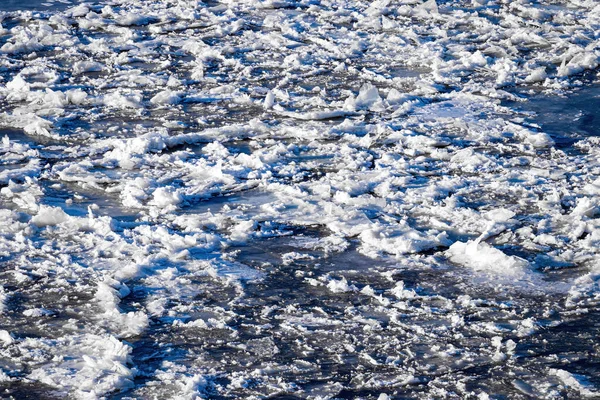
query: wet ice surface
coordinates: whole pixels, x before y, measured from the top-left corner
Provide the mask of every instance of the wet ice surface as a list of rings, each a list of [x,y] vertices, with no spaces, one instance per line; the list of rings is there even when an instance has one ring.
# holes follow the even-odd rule
[[[577,398],[597,396],[600,385],[598,337],[600,296],[598,260],[600,171],[597,113],[600,9],[594,1],[469,2],[238,1],[208,2],[163,0],[92,3],[37,13],[12,11],[1,14],[0,43],[0,289],[0,391],[7,398],[376,398]]]

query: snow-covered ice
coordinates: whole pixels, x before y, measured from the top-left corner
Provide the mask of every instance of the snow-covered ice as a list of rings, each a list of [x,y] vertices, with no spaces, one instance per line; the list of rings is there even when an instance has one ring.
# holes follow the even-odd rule
[[[21,398],[331,398],[592,398],[600,395],[598,336],[600,293],[600,116],[599,112],[600,6],[596,0],[379,0],[375,1],[333,0],[171,0],[43,1],[20,7],[10,0],[0,5],[0,398]]]

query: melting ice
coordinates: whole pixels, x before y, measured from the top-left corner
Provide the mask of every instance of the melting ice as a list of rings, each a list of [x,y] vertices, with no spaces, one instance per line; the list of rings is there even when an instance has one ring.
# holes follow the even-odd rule
[[[599,397],[600,207],[600,144],[597,118],[600,6],[595,0],[560,1],[438,0],[320,0],[280,1],[116,0],[101,2],[46,1],[26,6],[11,0],[0,5],[0,389],[6,398],[146,399],[181,398],[556,398]]]

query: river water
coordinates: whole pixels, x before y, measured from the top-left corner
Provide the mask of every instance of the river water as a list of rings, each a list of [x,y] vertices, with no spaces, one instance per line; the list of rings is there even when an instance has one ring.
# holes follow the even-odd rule
[[[509,5],[504,2],[445,1],[398,5],[390,2],[316,1],[138,1],[93,3],[8,1],[0,5],[0,151],[0,398],[148,399],[237,398],[325,399],[450,398],[507,399],[596,397],[600,386],[599,324],[600,153],[595,18],[600,17],[593,5],[538,1]]]

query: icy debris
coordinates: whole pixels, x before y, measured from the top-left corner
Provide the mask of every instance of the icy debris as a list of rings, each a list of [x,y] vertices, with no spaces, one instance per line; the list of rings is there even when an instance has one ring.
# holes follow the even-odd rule
[[[20,75],[16,75],[11,81],[6,84],[6,88],[11,91],[22,91],[27,92],[30,90],[30,86]]]
[[[107,106],[115,108],[124,109],[138,109],[142,108],[142,97],[140,93],[132,92],[126,93],[122,93],[118,91],[113,92],[108,94],[103,97],[103,103]]]
[[[233,242],[242,243],[246,242],[253,235],[256,230],[257,222],[253,220],[246,221],[241,221],[235,224],[230,230],[230,238]]]
[[[470,69],[481,68],[487,66],[488,62],[484,55],[479,51],[477,51],[472,54],[466,54],[462,60],[463,64],[466,69]]]
[[[376,225],[365,227],[359,236],[363,244],[364,252],[368,254],[374,250],[381,251],[398,256],[408,253],[416,253],[442,245],[446,244],[448,239],[445,232],[437,233],[430,235],[424,234],[408,226],[407,223],[400,222],[397,226],[388,228],[380,225]]]
[[[169,90],[165,90],[160,92],[151,98],[150,102],[155,105],[175,105],[181,102],[182,98],[181,97],[181,93],[176,91]]]
[[[584,197],[577,200],[576,207],[571,211],[570,215],[577,217],[583,217],[583,216],[591,218],[598,214],[600,205],[597,199],[588,197]]]
[[[425,380],[414,371],[428,371],[423,397],[488,396],[466,390],[465,381],[480,378],[475,367],[508,360],[516,345],[504,337],[536,335],[545,318],[582,318],[600,303],[598,201],[598,141],[588,137],[573,148],[555,141],[520,108],[532,94],[523,88],[554,93],[588,85],[581,75],[598,69],[597,22],[600,10],[594,1],[576,1],[566,6],[544,2],[463,1],[456,7],[438,1],[228,1],[220,2],[134,0],[106,5],[82,4],[63,12],[5,14],[0,53],[2,124],[0,175],[0,255],[4,264],[0,308],[8,337],[0,330],[0,352],[7,350],[20,366],[0,372],[0,380],[20,384],[30,378],[51,385],[62,397],[100,398],[131,388],[130,397],[272,397],[283,396],[334,397],[344,389],[377,393],[393,387],[400,397]],[[533,387],[509,377],[514,387],[503,388],[509,398],[515,389],[531,396],[562,397],[588,384],[582,377],[531,368]],[[362,370],[342,386],[336,373],[309,392],[291,379],[302,381],[316,369],[314,355],[336,368],[360,358]],[[510,302],[472,298],[463,293],[500,283]],[[128,346],[114,337],[129,337],[134,347],[155,339],[157,353],[135,355],[141,366],[132,366]],[[264,295],[294,279],[303,279],[314,298],[299,290],[276,296]],[[172,352],[172,333],[196,340],[192,354]],[[508,254],[508,249],[530,253],[540,271],[531,270],[527,261]],[[484,274],[471,274],[441,262],[441,257]],[[23,306],[13,310],[12,291],[23,292]],[[20,320],[35,321],[36,338],[31,338]],[[281,263],[304,265],[289,276]],[[135,388],[132,379],[138,369],[145,376]],[[510,362],[500,374],[516,372]],[[50,306],[35,296],[55,298]],[[214,370],[228,373],[213,381]],[[465,377],[447,380],[458,370]],[[268,253],[260,246],[271,239]],[[244,372],[230,373],[244,363]]]
[[[275,96],[274,94],[270,89],[267,93],[267,94],[264,101],[263,106],[266,109],[272,109],[275,104]]]
[[[503,338],[500,336],[496,336],[491,339],[492,346],[496,349],[494,354],[492,358],[496,362],[502,362],[506,360],[510,356],[514,353],[516,347],[516,343],[510,339],[503,343]]]
[[[48,137],[53,138],[57,138],[57,135],[53,134],[52,131],[53,124],[48,120],[33,114],[29,113],[24,113],[24,114],[16,116],[15,117],[16,126],[22,127],[25,133],[32,135],[36,135]],[[20,124],[19,121],[24,121]]]
[[[4,330],[0,330],[0,342],[4,344],[5,345],[9,345],[13,343],[15,341],[11,334],[8,331]]]
[[[257,281],[263,279],[266,274],[240,262],[224,261],[214,262],[206,265],[206,269],[211,276],[216,277],[223,278],[229,281]]]
[[[520,379],[516,379],[512,381],[512,385],[519,391],[524,394],[530,396],[535,396],[540,394],[536,392],[536,391],[534,387],[526,382]],[[489,396],[486,398],[489,399]]]
[[[565,306],[571,309],[576,309],[581,306],[586,306],[600,303],[600,278],[599,269],[596,265],[592,270],[592,271],[581,276],[574,280],[565,300]]]
[[[600,58],[600,54],[589,52],[583,52],[575,55],[567,62],[565,57],[563,60],[559,68],[558,67],[557,75],[560,77],[565,77],[576,74],[580,73],[585,70],[593,70],[598,67]]]
[[[129,295],[130,291],[127,286],[112,278],[107,278],[103,281],[98,283],[97,289],[94,297],[104,312],[98,316],[100,321],[105,321],[108,326],[119,337],[127,337],[136,336],[143,332],[147,327],[149,323],[148,316],[142,311],[131,311],[126,313],[122,313],[118,306],[122,298]]]
[[[482,154],[478,154],[472,148],[468,148],[457,151],[450,159],[451,166],[458,169],[468,172],[473,172],[492,169],[492,168],[496,167],[496,163],[490,158]]]
[[[578,392],[581,396],[586,397],[596,397],[598,394],[598,392],[585,376],[577,374],[571,373],[563,369],[558,369],[550,368],[549,373],[554,375],[558,377],[564,385]]]
[[[6,308],[6,302],[8,298],[8,296],[5,291],[4,287],[1,284],[0,287],[0,314],[1,316],[4,312]]]
[[[13,380],[13,378],[12,378],[5,373],[1,368],[0,370],[0,382],[8,382]]]
[[[73,18],[83,17],[87,15],[90,11],[90,8],[85,4],[81,4],[79,5],[71,8],[65,11],[65,14]]]
[[[516,331],[517,336],[519,337],[523,337],[530,336],[536,332],[538,326],[533,318],[526,318],[518,323]]]
[[[474,270],[486,272],[494,274],[510,276],[519,278],[523,276],[528,265],[527,261],[521,258],[514,256],[508,256],[500,250],[484,242],[477,240],[473,240],[466,242],[456,242],[445,252],[450,261],[465,266]]]
[[[180,194],[176,191],[172,191],[168,189],[163,187],[159,187],[153,192],[152,197],[150,204],[158,207],[163,208],[170,206],[176,206],[182,202],[182,198]]]
[[[27,378],[49,385],[62,394],[71,393],[78,398],[93,399],[99,399],[112,392],[126,389],[133,386],[134,372],[127,366],[130,362],[131,347],[122,343],[111,336],[101,336],[88,334],[61,338],[55,340],[43,339],[27,339],[18,345],[23,350],[47,353],[49,361],[31,371]],[[66,358],[64,354],[70,354]]]
[[[154,19],[151,17],[132,12],[130,13],[122,13],[119,15],[115,15],[115,19],[118,24],[122,26],[137,26],[146,25]]]
[[[357,98],[351,97],[347,99],[345,105],[349,110],[362,109],[367,109],[373,106],[379,102],[381,102],[381,98],[378,91],[377,87],[376,87],[370,83],[366,83],[361,86],[359,93],[356,97]]]
[[[5,184],[10,184],[14,180],[33,177],[38,176],[41,171],[40,161],[36,158],[28,160],[28,163],[20,168],[7,169],[0,171],[0,183]]]
[[[427,17],[440,14],[436,0],[427,0],[419,5],[413,8],[413,15],[421,17]]]
[[[525,77],[525,82],[530,83],[535,83],[544,82],[548,76],[546,71],[546,67],[539,67],[529,73],[530,74]]]
[[[386,97],[386,100],[388,104],[396,104],[401,103],[408,99],[411,96],[402,93],[395,88],[391,88]]]
[[[105,66],[98,62],[92,61],[78,61],[80,62],[76,62],[73,66],[73,70],[77,73],[95,72],[99,72],[103,70]]]
[[[296,252],[289,252],[281,255],[283,265],[290,265],[300,260],[315,260],[315,257],[311,256],[312,255]]]
[[[31,220],[32,223],[39,227],[54,226],[65,222],[70,218],[61,208],[42,205],[39,209],[37,213]]]
[[[355,115],[355,111],[345,110],[326,110],[324,111],[316,111],[303,113],[284,111],[280,112],[281,115],[287,116],[301,120],[314,121],[325,120],[337,118],[342,117]]]
[[[23,311],[23,315],[27,317],[36,318],[55,315],[53,311],[42,308],[32,308],[34,309],[30,309]]]
[[[417,295],[415,291],[411,289],[412,290],[407,290],[403,281],[398,281],[395,285],[389,292],[397,298],[397,299],[402,300],[411,299],[417,297]]]
[[[189,368],[184,365],[179,365],[170,361],[164,361],[155,373],[156,383],[152,386],[166,385],[175,387],[173,399],[190,399],[203,398],[207,397],[206,393],[211,386],[210,377],[194,371],[194,368]]]
[[[493,222],[498,223],[510,222],[515,215],[516,215],[514,211],[504,208],[499,208],[488,211],[484,214],[485,218]]]
[[[331,292],[335,293],[358,292],[359,290],[355,285],[351,285],[347,282],[346,278],[342,277],[342,278],[338,280],[334,279],[330,279],[326,286]]]
[[[174,327],[192,328],[208,330],[216,329],[219,330],[233,330],[233,328],[229,327],[226,321],[213,318],[208,318],[207,320],[201,319],[196,319],[185,323],[178,320],[174,321],[173,324]]]
[[[360,291],[360,293],[364,295],[372,298],[376,301],[383,306],[389,306],[391,303],[389,299],[383,296],[383,294],[377,294],[377,292],[369,285],[365,285]]]

